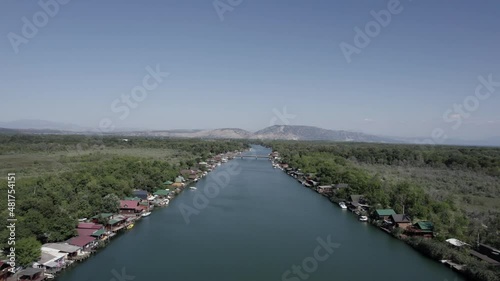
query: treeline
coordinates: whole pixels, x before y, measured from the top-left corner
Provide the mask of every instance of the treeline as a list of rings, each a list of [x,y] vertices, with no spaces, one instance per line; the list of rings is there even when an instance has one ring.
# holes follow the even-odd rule
[[[109,138],[97,139],[92,137],[76,136],[11,136],[3,139],[4,143],[0,145],[2,151],[14,149],[19,152],[38,152],[41,147],[55,147],[62,149],[78,144],[91,146],[102,144],[109,146],[125,146],[145,148],[157,148],[174,149],[181,152],[188,152],[191,157],[177,163],[173,163],[142,157],[111,155],[99,151],[88,154],[69,157],[72,163],[77,163],[71,171],[34,177],[16,177],[16,204],[14,212],[18,221],[16,225],[16,252],[25,265],[37,257],[37,249],[43,243],[64,241],[75,235],[75,228],[79,218],[87,218],[102,212],[117,212],[117,199],[131,195],[134,189],[153,191],[161,187],[165,180],[174,180],[181,169],[186,169],[197,163],[199,159],[224,152],[245,149],[249,145],[243,141],[223,141],[147,139],[135,138],[125,142]],[[1,246],[4,251],[10,247],[7,243],[10,231],[4,227],[0,231]],[[6,218],[8,214],[6,200],[0,200],[1,216]],[[0,192],[7,195],[7,182],[4,176],[0,181]],[[18,148],[17,140],[23,145]]]
[[[82,150],[110,148],[156,148],[175,149],[194,154],[200,157],[208,156],[210,153],[217,154],[238,149],[249,147],[249,142],[244,140],[210,140],[188,139],[176,139],[152,137],[131,137],[109,136],[62,135],[29,135],[25,134],[5,135],[0,134],[0,155],[5,154],[20,154],[38,152],[46,152],[48,153],[62,151]]]
[[[437,168],[464,169],[478,171],[494,176],[500,176],[500,149],[487,147],[470,147],[448,146],[385,144],[351,143],[337,143],[311,142],[307,146],[300,142],[286,142],[288,143],[273,142],[272,146],[278,150],[283,149],[291,154],[308,154],[312,152],[324,152],[357,162],[371,164],[396,165],[404,165],[422,167],[426,166]]]

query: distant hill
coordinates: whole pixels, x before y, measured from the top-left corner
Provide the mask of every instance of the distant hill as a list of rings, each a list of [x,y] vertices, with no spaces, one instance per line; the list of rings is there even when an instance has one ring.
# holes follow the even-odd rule
[[[238,128],[225,128],[210,130],[178,130],[156,131],[141,131],[124,133],[128,135],[139,136],[174,137],[197,138],[213,138],[236,139],[262,139],[297,140],[320,140],[360,142],[396,142],[395,140],[357,132],[341,131],[330,130],[309,126],[283,126],[275,125],[258,131],[254,133]]]
[[[218,139],[245,139],[288,140],[334,141],[349,142],[404,143],[414,143],[418,144],[423,143],[423,139],[398,137],[384,137],[357,132],[341,130],[330,130],[312,126],[290,125],[277,125],[268,127],[253,133],[239,128],[223,128],[208,130],[197,129],[155,130],[136,129],[130,128],[129,129],[121,128],[109,133],[103,133],[98,131],[72,124],[54,122],[39,120],[19,120],[11,122],[0,122],[0,134],[14,134],[18,133],[29,134],[77,134],[94,135],[98,134],[109,135],[160,137],[195,138]],[[495,137],[482,140],[469,141],[457,139],[449,139],[443,144],[454,145],[459,145],[500,146],[500,137]]]
[[[19,130],[4,128],[0,128],[0,134],[16,134],[20,133]]]
[[[253,134],[253,138],[262,139],[274,139],[297,140],[323,140],[336,141],[359,142],[396,142],[395,140],[362,133],[339,130],[331,130],[310,126],[275,125],[258,131]]]
[[[0,128],[15,129],[38,130],[55,130],[66,131],[81,132],[89,129],[74,124],[54,122],[42,120],[26,119],[19,120],[8,122],[0,122]]]

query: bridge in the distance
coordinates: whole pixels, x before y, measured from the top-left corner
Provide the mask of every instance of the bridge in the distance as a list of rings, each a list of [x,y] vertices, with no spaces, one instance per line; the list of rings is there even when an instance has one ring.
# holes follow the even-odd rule
[[[252,158],[256,159],[260,158],[265,159],[263,158],[268,159],[269,159],[269,155],[241,155],[242,154],[235,156],[235,157],[243,159],[244,158]]]

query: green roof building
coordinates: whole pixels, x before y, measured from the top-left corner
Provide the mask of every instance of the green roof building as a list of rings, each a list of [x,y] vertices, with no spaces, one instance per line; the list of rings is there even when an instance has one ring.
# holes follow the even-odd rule
[[[169,190],[161,189],[159,190],[157,190],[154,194],[154,195],[161,196],[168,196],[170,192]]]
[[[109,218],[114,214],[110,213],[103,213],[96,215],[90,218],[93,219],[107,219]]]
[[[392,209],[377,209],[375,212],[375,213],[379,220],[380,219],[388,219],[391,215],[395,215],[397,213]]]
[[[121,222],[121,220],[113,219],[112,218],[109,222],[109,225],[113,226],[114,225],[119,224],[117,223]]]
[[[91,234],[91,236],[95,237],[99,237],[107,232],[103,229],[99,229],[101,230],[98,230]]]
[[[429,221],[420,221],[415,224],[415,226],[423,232],[433,232],[434,228],[433,223]]]

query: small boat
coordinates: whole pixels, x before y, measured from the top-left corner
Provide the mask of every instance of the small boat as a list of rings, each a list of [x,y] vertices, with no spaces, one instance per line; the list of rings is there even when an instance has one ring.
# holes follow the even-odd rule
[[[142,214],[142,217],[146,217],[150,215],[152,213],[150,212],[146,212]]]
[[[130,224],[125,228],[129,230],[133,228],[134,226],[134,224],[132,223]]]
[[[196,190],[197,188],[193,186],[191,186],[190,189],[192,190]]]
[[[359,221],[363,222],[367,222],[368,221],[368,217],[366,216],[360,216],[359,219]]]
[[[343,209],[347,209],[347,207],[345,203],[343,202],[339,202],[338,205]]]

